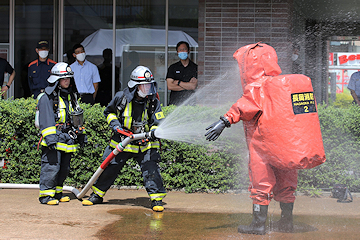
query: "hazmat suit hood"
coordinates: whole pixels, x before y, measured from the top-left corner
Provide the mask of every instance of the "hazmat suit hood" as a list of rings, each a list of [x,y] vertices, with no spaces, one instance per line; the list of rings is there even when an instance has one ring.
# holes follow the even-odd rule
[[[278,64],[278,58],[274,48],[266,44],[260,43],[253,44],[247,45],[238,49],[232,56],[237,60],[239,67],[242,86],[244,89],[246,85],[259,80],[265,76],[278,76],[282,72]]]

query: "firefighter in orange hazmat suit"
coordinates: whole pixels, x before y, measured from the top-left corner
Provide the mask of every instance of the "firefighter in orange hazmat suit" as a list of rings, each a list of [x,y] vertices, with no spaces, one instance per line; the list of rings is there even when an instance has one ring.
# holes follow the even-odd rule
[[[268,206],[272,198],[280,202],[281,211],[281,220],[274,224],[275,231],[293,232],[292,210],[295,199],[294,195],[297,185],[297,169],[312,168],[325,162],[325,156],[314,94],[310,78],[299,74],[279,75],[281,70],[278,64],[277,54],[273,48],[266,44],[258,43],[242,47],[235,52],[233,56],[238,62],[243,90],[243,95],[230,109],[219,121],[214,123],[207,128],[206,139],[212,141],[217,139],[225,127],[229,127],[233,124],[243,120],[245,135],[249,151],[249,160],[250,196],[253,200],[253,220],[250,226],[239,225],[238,229],[239,233],[265,234],[265,224],[267,216]]]

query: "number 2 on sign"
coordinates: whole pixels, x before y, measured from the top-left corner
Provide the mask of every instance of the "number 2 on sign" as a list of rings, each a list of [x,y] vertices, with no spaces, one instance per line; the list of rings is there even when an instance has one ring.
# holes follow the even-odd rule
[[[304,112],[309,112],[308,107],[309,106],[304,106]]]

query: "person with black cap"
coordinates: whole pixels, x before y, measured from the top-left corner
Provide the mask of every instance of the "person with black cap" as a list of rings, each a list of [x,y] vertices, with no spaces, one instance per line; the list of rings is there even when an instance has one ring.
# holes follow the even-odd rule
[[[49,44],[47,40],[42,40],[37,43],[35,50],[38,55],[38,59],[31,62],[28,66],[28,82],[31,93],[35,99],[48,85],[47,79],[49,78],[51,69],[57,63],[49,58],[48,59],[49,49]]]

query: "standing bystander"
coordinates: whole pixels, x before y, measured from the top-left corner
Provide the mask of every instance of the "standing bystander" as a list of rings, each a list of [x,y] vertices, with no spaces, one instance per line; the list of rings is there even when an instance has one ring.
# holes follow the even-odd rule
[[[176,50],[180,61],[173,64],[169,67],[166,78],[167,84],[168,89],[171,90],[170,97],[169,105],[180,105],[192,95],[197,87],[198,82],[197,77],[197,66],[194,62],[189,59],[190,48],[188,42],[181,41],[176,45]],[[196,103],[193,101],[188,104],[193,105]]]
[[[10,87],[15,77],[15,71],[12,67],[8,62],[8,61],[2,58],[0,58],[0,80],[1,92],[1,96],[3,97],[6,91],[9,90]],[[3,85],[4,81],[4,74],[6,73],[10,74],[9,80],[5,86],[2,86]]]
[[[95,101],[96,103],[100,103],[101,106],[107,106],[111,100],[112,98],[112,50],[108,48],[103,50],[103,56],[104,60],[103,63],[98,66],[101,81],[99,84],[98,92],[96,96]],[[115,66],[115,93],[120,90],[119,73],[119,67]]]
[[[86,56],[84,47],[80,44],[75,44],[73,48],[73,56],[77,59],[71,66],[72,71],[73,69],[74,74],[74,78],[77,89],[80,95],[80,100],[84,103],[88,103],[92,105],[95,103],[95,99],[97,94],[99,82],[101,81],[98,69],[95,64],[85,60]]]
[[[354,100],[353,102],[360,106],[360,71],[357,71],[351,75],[349,83],[347,87],[349,89]]]
[[[28,66],[28,82],[31,93],[36,100],[39,93],[43,92],[48,85],[47,79],[50,75],[51,68],[56,64],[56,62],[48,58],[49,50],[49,45],[48,41],[43,40],[38,42],[35,50],[38,55],[38,59],[31,62]]]

